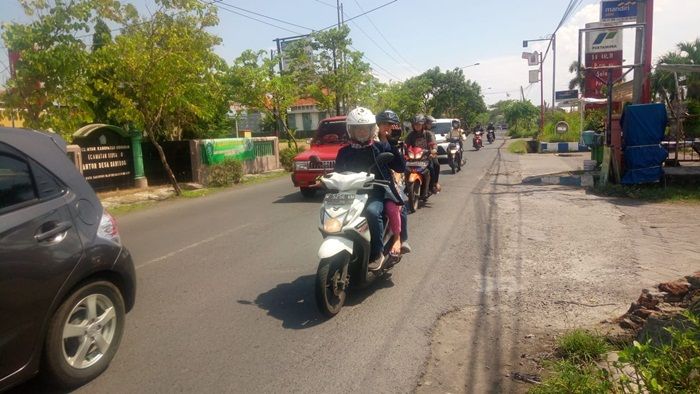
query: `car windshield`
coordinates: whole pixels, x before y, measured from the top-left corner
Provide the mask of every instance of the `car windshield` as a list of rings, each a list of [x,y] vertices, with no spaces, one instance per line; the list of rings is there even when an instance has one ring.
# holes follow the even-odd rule
[[[448,133],[451,129],[451,123],[434,123],[433,126],[432,130],[434,134],[444,134]]]
[[[338,121],[332,121],[322,122],[319,126],[314,142],[320,144],[338,143],[347,141],[346,123],[343,119]]]

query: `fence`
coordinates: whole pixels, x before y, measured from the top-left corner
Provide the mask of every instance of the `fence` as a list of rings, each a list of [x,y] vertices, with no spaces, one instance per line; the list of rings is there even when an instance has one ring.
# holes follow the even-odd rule
[[[669,153],[668,158],[682,162],[700,161],[700,140],[696,139],[697,140],[675,141],[662,141],[661,144]]]

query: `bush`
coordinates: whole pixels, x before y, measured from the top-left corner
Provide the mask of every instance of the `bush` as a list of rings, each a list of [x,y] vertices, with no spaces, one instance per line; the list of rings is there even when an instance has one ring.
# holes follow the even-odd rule
[[[556,111],[553,113],[548,113],[546,117],[544,131],[539,137],[539,141],[550,142],[577,142],[580,138],[580,127],[581,121],[579,112],[572,112]],[[568,133],[560,134],[555,131],[556,125],[559,121],[564,121],[568,123],[569,127]]]
[[[526,141],[522,140],[512,142],[508,147],[508,150],[510,153],[521,154],[527,153],[527,150]]]
[[[222,187],[229,186],[232,184],[236,184],[240,182],[243,176],[243,166],[240,160],[229,158],[220,163],[209,167],[209,185],[216,187]]]
[[[301,147],[297,150],[292,147],[288,147],[290,148],[285,149],[280,152],[280,160],[281,164],[285,170],[289,172],[293,171],[293,160],[295,156],[299,153],[304,151],[304,147]]]
[[[565,360],[554,363],[550,365],[554,373],[540,384],[528,391],[531,394],[549,394],[572,393],[606,393],[613,392],[613,385],[608,378],[609,374],[604,370],[591,365],[581,365]]]

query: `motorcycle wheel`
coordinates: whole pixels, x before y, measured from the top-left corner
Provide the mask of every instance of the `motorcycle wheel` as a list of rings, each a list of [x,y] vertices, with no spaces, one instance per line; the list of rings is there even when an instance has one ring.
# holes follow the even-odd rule
[[[348,287],[349,281],[348,269],[349,257],[346,252],[345,253],[321,260],[317,271],[315,287],[315,294],[318,308],[326,317],[331,318],[339,313],[346,299],[346,291]]]
[[[455,161],[453,157],[449,157],[448,160],[448,164],[451,169],[451,173],[454,174],[456,173],[456,167]]]
[[[410,213],[414,213],[418,209],[420,192],[420,184],[415,182],[407,184],[408,198],[408,207]]]
[[[463,157],[461,153],[458,158],[457,165],[457,171],[461,171],[461,168],[463,164]]]

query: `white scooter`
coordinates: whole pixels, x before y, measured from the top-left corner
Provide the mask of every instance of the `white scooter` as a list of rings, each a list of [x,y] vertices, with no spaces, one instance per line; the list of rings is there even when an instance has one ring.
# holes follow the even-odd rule
[[[383,275],[401,260],[401,256],[388,255],[388,248],[384,248],[385,259],[381,268],[373,271],[368,269],[370,249],[370,233],[367,221],[363,215],[368,198],[367,192],[372,190],[375,185],[389,187],[389,181],[375,180],[373,174],[361,173],[331,173],[321,176],[320,181],[329,191],[325,196],[320,214],[320,230],[324,238],[318,252],[319,262],[315,284],[315,295],[319,309],[328,317],[333,317],[339,312],[344,304],[350,284],[361,288],[366,286]],[[376,157],[378,163],[387,163],[393,158],[393,154],[385,152]],[[385,220],[383,241],[386,246],[391,239],[392,234]]]

